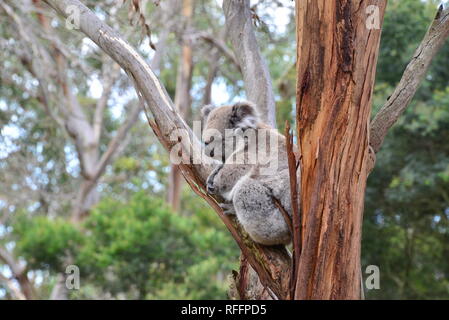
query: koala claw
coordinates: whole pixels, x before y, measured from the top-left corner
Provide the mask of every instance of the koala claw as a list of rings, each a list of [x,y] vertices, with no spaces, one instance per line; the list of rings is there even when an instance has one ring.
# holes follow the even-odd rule
[[[213,184],[214,183],[207,183],[207,184],[206,188],[208,193],[210,194],[214,194],[215,190],[215,188]]]
[[[227,215],[234,215],[236,214],[235,209],[232,203],[222,203],[218,205],[222,208],[224,214]]]

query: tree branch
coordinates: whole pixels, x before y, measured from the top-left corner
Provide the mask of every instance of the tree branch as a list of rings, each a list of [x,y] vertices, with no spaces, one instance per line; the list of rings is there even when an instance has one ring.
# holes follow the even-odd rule
[[[1,247],[0,248],[0,260],[4,262],[8,266],[15,277],[20,277],[18,276],[22,275],[25,270],[25,268],[21,266],[20,265],[19,263],[15,261],[14,257],[5,249]]]
[[[224,41],[210,34],[205,32],[200,32],[202,33],[199,33],[198,37],[209,43],[215,47],[228,59],[235,65],[237,69],[241,72],[241,68],[240,63],[237,58],[232,51],[226,44]]]
[[[19,286],[20,284],[21,291],[26,299],[34,299],[34,290],[32,284],[28,278],[26,271],[26,267],[20,265],[8,251],[2,247],[0,247],[0,261],[3,261],[10,269],[13,276],[18,282]]]
[[[106,151],[102,155],[97,167],[93,180],[97,181],[103,173],[106,166],[109,162],[112,157],[120,146],[128,132],[132,127],[137,120],[141,110],[140,106],[137,102],[132,108],[130,114],[126,120],[117,131],[116,135],[114,137],[110,142]]]
[[[5,283],[9,290],[13,295],[13,297],[14,297],[19,300],[26,300],[26,298],[25,296],[20,290],[13,282],[13,280],[6,277],[2,274],[0,272],[0,281]]]
[[[408,65],[399,83],[391,96],[375,117],[371,123],[370,134],[370,144],[376,154],[379,151],[387,134],[389,129],[396,123],[398,119],[408,106],[422,82],[433,59],[436,55],[449,35],[449,8],[443,9],[443,5],[441,5],[433,21],[421,43],[417,49],[411,61]]]
[[[217,76],[218,70],[218,66],[220,55],[218,49],[215,49],[211,54],[210,58],[209,59],[208,74],[206,80],[206,84],[204,88],[203,99],[202,101],[203,105],[208,105],[212,103],[212,90],[213,84]]]
[[[98,101],[97,101],[94,115],[93,128],[94,136],[94,140],[98,142],[100,141],[102,125],[103,125],[104,113],[105,107],[106,109],[108,99],[109,99],[112,92],[112,88],[119,75],[119,68],[115,63],[112,69],[112,73],[109,66],[106,67],[107,63],[108,62],[104,62],[103,71],[103,77],[102,82],[104,83],[103,87],[103,91]]]
[[[230,39],[234,49],[234,52],[241,68],[248,100],[252,101],[256,104],[263,121],[276,128],[275,103],[271,78],[269,72],[268,67],[260,52],[256,37],[252,24],[252,19],[249,2],[248,0],[223,0],[223,9],[226,20],[226,25]]]
[[[25,68],[31,75],[35,77],[38,82],[38,88],[37,99],[43,106],[46,113],[60,126],[64,129],[64,120],[52,111],[50,105],[51,95],[49,90],[48,79],[51,78],[51,73],[53,72],[51,55],[38,43],[35,30],[39,28],[39,26],[31,25],[22,21],[23,20],[19,15],[15,13],[13,8],[9,6],[5,3],[1,1],[0,6],[11,19],[16,26],[18,33],[25,43],[23,47],[27,50],[11,50],[19,57]]]
[[[158,36],[158,41],[155,45],[156,49],[153,57],[150,63],[152,69],[157,73],[160,71],[161,66],[163,59],[166,54],[167,45],[169,38],[170,33],[173,31],[174,27],[177,23],[177,19],[172,19],[172,16],[178,15],[179,7],[179,3],[175,2],[178,0],[167,0],[161,2],[159,7],[160,19],[163,22],[164,26]]]
[[[80,30],[85,34],[118,63],[130,76],[134,82],[138,96],[142,98],[146,106],[145,111],[148,118],[155,118],[152,127],[160,141],[169,152],[179,144],[177,133],[182,132],[184,137],[181,142],[184,150],[190,151],[191,159],[201,159],[202,147],[200,142],[176,111],[164,87],[158,80],[153,71],[140,55],[116,32],[104,23],[85,6],[77,0],[45,0],[45,2],[55,9],[63,16],[67,17],[66,8],[71,6],[79,11]],[[212,168],[209,162],[203,156],[203,161],[198,164],[192,162],[180,165],[181,170],[192,189],[204,198],[214,208],[233,236],[250,263],[257,272],[263,284],[271,289],[281,300],[288,292],[288,286],[290,271],[289,265],[290,257],[285,247],[268,247],[259,245],[253,242],[238,224],[224,215],[215,198],[205,193],[204,183]]]

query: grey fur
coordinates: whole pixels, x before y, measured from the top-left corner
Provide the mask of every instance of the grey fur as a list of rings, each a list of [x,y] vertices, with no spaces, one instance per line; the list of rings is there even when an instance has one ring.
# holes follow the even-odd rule
[[[229,142],[217,139],[207,141],[206,151],[213,154],[217,160],[225,161],[216,167],[207,179],[207,191],[212,194],[220,194],[228,202],[221,205],[227,214],[236,214],[238,220],[254,241],[266,245],[288,244],[291,240],[291,235],[283,216],[272,199],[276,198],[291,217],[290,186],[285,137],[271,129],[267,135],[277,141],[277,149],[275,153],[259,154],[256,163],[233,163],[232,158],[240,156],[248,161],[250,154],[250,147],[246,141],[235,146],[231,155],[224,158],[224,152],[218,152],[217,149],[229,146]],[[254,105],[249,102],[240,102],[232,106],[225,106],[214,108],[207,106],[208,110],[206,117],[203,119],[205,123],[205,130],[213,129],[225,135],[224,130],[232,129],[233,135],[237,137],[262,129],[271,128],[260,122]],[[277,165],[271,174],[262,174],[263,170],[273,164]]]

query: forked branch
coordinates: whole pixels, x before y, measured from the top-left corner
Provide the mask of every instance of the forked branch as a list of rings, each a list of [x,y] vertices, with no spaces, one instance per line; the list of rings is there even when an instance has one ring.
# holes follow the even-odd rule
[[[396,123],[398,119],[406,109],[423,81],[432,61],[443,45],[449,35],[449,8],[443,9],[443,5],[441,5],[432,23],[418,48],[415,52],[403,75],[401,80],[388,100],[375,117],[371,123],[370,134],[370,144],[376,154],[379,151],[387,134],[389,129]]]
[[[151,125],[160,141],[169,152],[178,144],[179,133],[183,133],[182,140],[183,151],[188,150],[190,155],[194,158],[203,156],[200,142],[176,111],[171,100],[164,87],[157,78],[152,69],[130,44],[125,41],[119,34],[104,23],[91,11],[78,0],[44,0],[48,4],[63,16],[68,17],[67,7],[71,6],[72,12],[75,8],[79,14],[79,22],[80,30],[94,42],[126,71],[134,82],[137,93],[144,103],[147,117],[154,120]],[[254,243],[238,224],[234,220],[224,216],[215,199],[204,192],[204,183],[211,170],[211,165],[204,161],[198,164],[191,161],[189,164],[182,164],[181,170],[192,189],[205,199],[215,210],[228,228],[248,260],[258,274],[263,285],[271,289],[279,299],[284,299],[287,292],[290,270],[289,266],[290,256],[284,247],[267,247]]]
[[[263,121],[276,128],[275,105],[272,83],[268,67],[260,52],[256,37],[252,23],[252,14],[250,9],[249,0],[223,0],[223,9],[226,20],[226,26],[234,51],[242,72],[247,96],[248,100],[255,102],[258,108]]]

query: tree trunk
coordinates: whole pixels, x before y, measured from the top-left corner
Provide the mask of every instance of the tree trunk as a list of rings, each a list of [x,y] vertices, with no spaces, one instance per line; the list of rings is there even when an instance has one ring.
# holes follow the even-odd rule
[[[383,17],[386,4],[385,0],[370,1],[358,0],[296,0],[297,31],[297,128],[302,170],[301,182],[302,244],[295,294],[295,299],[359,299],[361,295],[360,285],[361,273],[360,259],[361,241],[361,231],[365,190],[368,173],[369,147],[369,124],[371,104]],[[378,24],[368,24],[369,19],[377,19]]]
[[[186,121],[190,118],[191,100],[190,93],[193,67],[192,50],[190,43],[183,36],[181,52],[181,58],[179,62],[176,86],[175,99],[174,103],[177,110]],[[169,176],[167,200],[175,212],[178,212],[180,208],[180,204],[182,185],[182,175],[177,165],[171,165],[170,175]],[[190,27],[193,14],[193,0],[183,0],[182,9],[182,15],[185,20],[185,31]]]
[[[239,272],[233,271],[231,285],[228,291],[228,295],[231,299],[236,300],[273,300],[275,296],[271,290],[262,284],[258,275],[256,271],[252,268],[250,264],[243,254],[241,254],[240,259],[240,268]]]
[[[249,0],[223,0],[223,11],[225,15],[227,32],[243,76],[246,94],[248,100],[253,101],[256,105],[262,121],[276,128],[276,114],[275,101],[270,73],[266,62],[261,54],[253,27],[252,13]]]
[[[366,1],[322,0],[297,0],[298,34],[298,99],[297,114],[299,147],[304,157],[301,161],[303,174],[301,179],[303,224],[300,234],[303,241],[295,297],[304,299],[317,298],[359,298],[360,270],[360,231],[362,216],[364,191],[366,183],[369,142],[368,123],[381,26],[386,0],[372,0],[370,11],[379,14],[378,30],[366,28],[368,16]],[[177,143],[170,139],[172,132],[180,129],[188,133],[188,138],[183,140],[183,150],[192,150],[194,155],[201,155],[201,143],[175,109],[165,89],[143,58],[116,32],[104,23],[91,11],[77,0],[43,0],[64,17],[68,16],[68,7],[76,8],[80,14],[80,30],[121,66],[130,76],[143,103],[149,123],[159,140],[169,152]],[[180,168],[191,188],[215,210],[238,244],[247,262],[242,262],[242,270],[249,263],[258,275],[262,287],[272,296],[288,300],[290,291],[291,259],[284,246],[268,247],[254,243],[238,223],[224,214],[217,202],[221,201],[205,192],[205,181],[213,167],[207,162],[202,164],[181,164]],[[248,1],[240,0],[224,0],[223,5],[227,23],[235,27],[230,35],[236,45],[236,55],[246,51],[241,61],[258,65],[251,70],[245,69],[241,72],[268,70],[263,60],[252,55],[258,52],[250,23],[245,22],[251,14]],[[447,37],[448,11],[441,7],[425,39],[426,44],[419,51],[421,57],[434,54],[434,40]],[[267,102],[263,107],[274,114],[274,98],[263,94],[271,89],[271,82],[266,79],[259,86],[255,83],[268,76],[268,72],[260,72],[255,76],[244,76],[252,88],[259,89]],[[424,60],[414,59],[410,71]],[[395,118],[396,112],[389,107],[386,112]],[[243,279],[248,279],[246,271],[239,273]],[[250,290],[242,292],[246,299]],[[380,124],[373,123],[372,128],[378,128]],[[399,89],[408,82],[401,82]],[[246,284],[240,288],[250,288]]]

